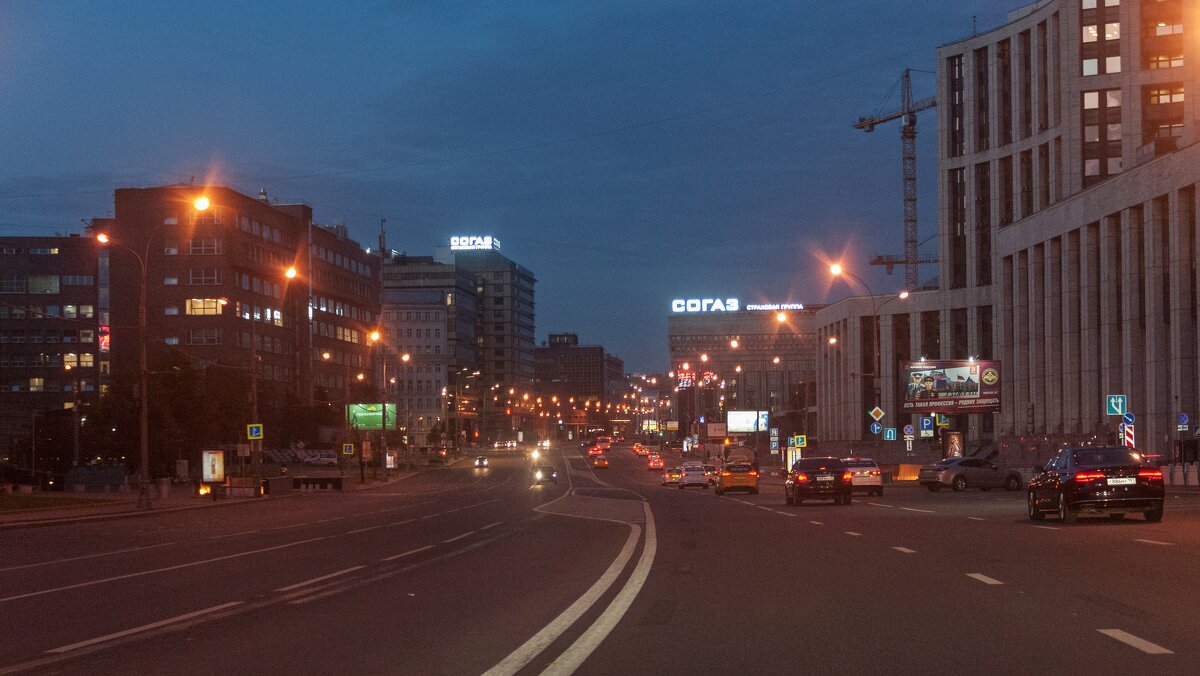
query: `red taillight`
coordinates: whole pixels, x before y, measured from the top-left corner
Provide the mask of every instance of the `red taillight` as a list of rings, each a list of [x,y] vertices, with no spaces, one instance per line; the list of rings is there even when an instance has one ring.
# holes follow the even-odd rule
[[[868,473],[872,476],[878,476],[882,473],[878,470],[873,470]]]
[[[723,472],[721,472],[721,476],[726,476],[724,477],[732,476],[732,473],[727,471]]]
[[[844,481],[852,481],[853,477],[853,473],[848,471],[843,474],[842,479]]]
[[[795,480],[797,482],[808,482],[809,479],[807,475],[802,473],[797,473]]]
[[[750,471],[748,475],[756,477],[760,475],[759,474],[757,471]]]
[[[1138,472],[1138,477],[1150,479],[1163,479],[1163,472],[1158,469],[1143,469]]]
[[[1074,480],[1082,482],[1103,479],[1106,475],[1102,472],[1077,472],[1074,477]]]

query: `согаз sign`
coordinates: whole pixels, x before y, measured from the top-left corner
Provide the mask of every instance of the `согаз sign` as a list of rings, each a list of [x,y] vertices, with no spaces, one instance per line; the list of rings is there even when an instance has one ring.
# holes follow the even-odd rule
[[[672,311],[677,313],[690,312],[733,312],[739,310],[739,302],[737,298],[719,299],[704,298],[706,299],[674,299],[671,304]]]
[[[499,240],[490,236],[452,236],[450,239],[450,248],[453,250],[484,250],[499,249],[500,245]]]

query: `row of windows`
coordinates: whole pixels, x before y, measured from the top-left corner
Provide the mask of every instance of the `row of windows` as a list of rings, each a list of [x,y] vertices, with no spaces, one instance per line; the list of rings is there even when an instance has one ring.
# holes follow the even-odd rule
[[[0,253],[11,255],[20,254],[24,252],[33,255],[57,255],[61,250],[57,247],[46,247],[30,248],[26,251],[19,247],[4,246],[0,248]]]
[[[356,344],[361,343],[361,333],[356,329],[349,328],[323,322],[316,322],[318,335]]]
[[[327,263],[368,278],[372,278],[372,267],[347,256],[314,244],[312,247],[312,255],[321,260]]]
[[[68,353],[25,355],[17,353],[0,355],[0,366],[9,367],[39,367],[61,369],[68,364],[75,368],[93,368],[96,364],[95,355],[91,353]],[[103,362],[106,366],[109,362]]]
[[[95,330],[78,330],[68,329],[61,331],[38,331],[6,330],[0,331],[0,343],[94,343],[95,339]]]
[[[1100,5],[1107,7],[1120,6],[1120,0],[1094,0],[1081,0],[1081,9],[1087,10],[1088,9],[1096,9]]]
[[[187,274],[188,284],[195,285],[217,285],[221,283],[221,270],[216,268],[195,268],[187,270]],[[164,277],[163,284],[167,286],[180,285],[180,276],[178,272]]]
[[[255,237],[261,237],[264,241],[276,243],[283,243],[283,234],[280,229],[265,224],[261,224],[257,221],[244,216],[239,216],[239,226],[241,230]]]
[[[403,312],[404,315],[403,320],[409,322],[423,321],[428,322],[432,321],[437,322],[442,321],[442,313],[438,312],[410,312]],[[402,312],[398,311],[395,312],[389,311],[383,313],[383,319],[388,322],[400,320]]]
[[[33,377],[25,381],[6,383],[0,391],[37,393],[44,392],[72,392],[75,383],[71,382],[46,384],[45,377]],[[80,390],[84,392],[95,392],[95,386],[93,382],[88,380],[79,380]],[[107,392],[107,386],[102,386],[101,392]],[[0,361],[0,368],[8,365]]]
[[[271,282],[244,273],[240,274],[241,289],[266,295],[270,295],[276,299],[280,299],[282,295],[280,283],[276,282]]]
[[[313,308],[323,312],[328,312],[340,316],[350,317],[352,319],[367,322],[371,322],[371,315],[369,311],[352,304],[320,296],[313,296]]]

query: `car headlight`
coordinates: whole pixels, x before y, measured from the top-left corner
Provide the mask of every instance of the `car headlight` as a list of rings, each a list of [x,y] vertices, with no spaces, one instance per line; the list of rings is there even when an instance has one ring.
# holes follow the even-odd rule
[[[539,451],[538,452],[536,449],[532,452],[532,456],[534,459],[538,459],[540,455]]]
[[[543,478],[543,475],[541,471],[537,471],[535,475],[535,478],[540,480],[541,479]]]

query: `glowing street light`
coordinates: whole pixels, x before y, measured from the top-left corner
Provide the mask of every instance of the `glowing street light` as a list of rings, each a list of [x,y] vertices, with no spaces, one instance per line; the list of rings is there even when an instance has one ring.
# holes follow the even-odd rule
[[[297,270],[293,265],[284,272],[284,276],[289,279],[294,279],[298,274]]]
[[[208,197],[204,196],[199,196],[201,197],[196,198],[193,204],[196,211],[206,211],[210,206],[210,201]]]

